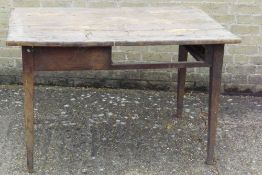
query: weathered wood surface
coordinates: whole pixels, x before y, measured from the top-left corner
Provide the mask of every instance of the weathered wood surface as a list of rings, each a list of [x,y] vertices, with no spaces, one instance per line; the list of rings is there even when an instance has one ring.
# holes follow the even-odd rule
[[[210,67],[210,65],[202,61],[194,62],[180,61],[182,62],[172,63],[164,62],[154,63],[150,63],[128,64],[115,64],[111,65],[109,69],[112,70],[119,70],[136,69],[164,69],[179,68],[183,68],[204,67]]]
[[[163,7],[159,8],[149,7],[143,7],[139,8],[50,8],[17,8],[12,11],[9,26],[9,31],[7,41],[7,45],[14,46],[118,46],[122,45],[126,46],[137,45],[163,45],[176,44],[183,45],[206,44],[216,44],[239,43],[240,39],[226,30],[219,24],[202,11],[196,8],[182,7]]]
[[[177,91],[177,110],[176,117],[180,118],[182,117],[183,109],[183,100],[185,92],[185,88],[186,74],[186,68],[179,68],[178,70]],[[188,52],[184,46],[179,46],[179,50],[178,59],[179,62],[183,61],[187,61],[188,56]]]
[[[33,168],[34,138],[34,111],[33,109],[34,105],[33,101],[34,97],[34,59],[33,54],[30,48],[26,47],[23,47],[22,50],[23,70],[23,77],[24,97],[24,113],[25,133],[26,152],[27,160],[27,164],[28,172],[32,173],[33,172]]]
[[[209,46],[205,49],[210,50],[206,53],[206,57],[208,57],[211,61],[212,66],[210,67],[209,84],[209,98],[208,119],[208,134],[207,153],[207,158],[206,163],[210,165],[215,164],[215,159],[214,155],[216,139],[217,122],[219,107],[220,92],[221,86],[221,80],[222,70],[224,51],[224,45],[212,45],[214,46]]]
[[[109,69],[112,62],[111,58],[112,48],[110,47],[35,47],[34,52],[35,60],[34,69],[37,71],[56,71],[77,70],[96,70]]]

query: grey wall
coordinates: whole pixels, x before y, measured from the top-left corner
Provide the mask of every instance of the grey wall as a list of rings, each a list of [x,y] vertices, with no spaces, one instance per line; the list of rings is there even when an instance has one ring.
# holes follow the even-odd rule
[[[255,93],[262,90],[262,0],[128,0],[34,0],[0,0],[0,84],[21,83],[21,52],[19,47],[6,47],[5,44],[8,28],[8,20],[11,9],[15,7],[96,7],[102,8],[107,7],[136,6],[195,6],[202,9],[218,21],[224,25],[227,29],[240,36],[243,40],[242,44],[227,46],[226,48],[223,72],[223,90],[228,91],[251,91]],[[37,84],[44,84],[74,86],[122,87],[135,88],[170,89],[174,89],[176,77],[176,70],[158,70],[153,71],[94,71],[38,74]],[[113,61],[118,62],[134,62],[145,61],[149,62],[164,61],[173,61],[177,60],[177,46],[153,46],[151,47],[117,47],[113,48]],[[201,89],[206,88],[208,84],[208,70],[204,68],[188,69],[187,86],[193,88],[201,87]]]

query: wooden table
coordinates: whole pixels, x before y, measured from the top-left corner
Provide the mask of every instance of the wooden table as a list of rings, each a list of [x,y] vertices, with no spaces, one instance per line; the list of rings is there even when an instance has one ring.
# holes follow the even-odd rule
[[[25,138],[27,154],[27,164],[29,173],[33,171],[34,118],[33,109],[34,73],[38,71],[95,70],[145,69],[155,69],[178,68],[177,107],[177,117],[181,117],[183,109],[183,101],[186,73],[186,68],[197,67],[210,67],[209,100],[208,123],[207,164],[214,164],[214,151],[216,132],[222,69],[224,50],[224,44],[240,43],[240,39],[224,29],[221,25],[216,22],[201,10],[195,8],[171,7],[165,7],[163,8],[105,8],[101,9],[89,8],[20,8],[14,9],[11,15],[7,41],[7,45],[12,46],[22,46],[24,101],[25,133]],[[179,51],[178,62],[174,63],[166,62],[143,64],[114,64],[111,58],[112,46],[147,46],[150,45],[179,45]],[[187,62],[188,52],[197,60],[193,62]]]

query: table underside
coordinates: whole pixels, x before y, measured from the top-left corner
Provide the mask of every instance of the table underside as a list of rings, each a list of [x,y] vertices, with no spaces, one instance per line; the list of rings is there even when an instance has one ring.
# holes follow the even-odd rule
[[[179,47],[184,47],[193,57],[196,61],[187,62],[189,61],[169,62],[148,63],[126,64],[114,64],[112,61],[112,47],[108,46],[102,47],[30,47],[24,46],[23,48],[24,52],[32,52],[34,56],[34,71],[62,71],[85,70],[110,70],[133,69],[156,69],[179,68],[202,67],[209,67],[211,66],[209,58],[204,56],[207,54],[207,50],[212,46],[204,45],[185,45]]]

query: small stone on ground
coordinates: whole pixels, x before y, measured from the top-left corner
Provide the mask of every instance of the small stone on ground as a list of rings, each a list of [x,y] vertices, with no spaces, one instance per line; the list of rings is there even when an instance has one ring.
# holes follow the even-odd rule
[[[35,96],[35,141],[34,174],[77,175],[85,174],[136,175],[147,175],[192,174],[196,175],[237,174],[262,174],[262,116],[262,97],[221,96],[221,109],[219,115],[216,152],[217,164],[212,166],[205,165],[207,130],[207,108],[208,94],[196,93],[185,96],[185,112],[181,119],[174,118],[176,109],[175,92],[133,90],[49,87],[36,87]],[[27,175],[25,155],[22,86],[0,86],[0,175]]]

